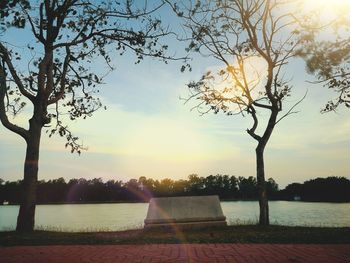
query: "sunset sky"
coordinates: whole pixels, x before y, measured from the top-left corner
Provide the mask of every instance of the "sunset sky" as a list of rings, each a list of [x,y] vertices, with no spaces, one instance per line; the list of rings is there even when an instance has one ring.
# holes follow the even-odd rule
[[[112,179],[124,181],[142,176],[158,179],[168,178],[177,179],[185,179],[189,174],[196,173],[203,177],[212,174],[226,174],[240,176],[255,176],[255,151],[256,142],[244,131],[251,126],[251,119],[247,117],[208,114],[200,117],[196,111],[190,111],[192,103],[186,104],[179,98],[189,96],[186,84],[191,80],[198,80],[203,72],[221,65],[212,59],[195,56],[192,62],[193,72],[180,73],[181,62],[171,62],[167,65],[155,60],[147,59],[135,66],[134,57],[129,54],[118,58],[114,63],[116,70],[108,75],[100,89],[101,98],[107,110],[100,110],[91,118],[68,123],[74,133],[80,137],[89,150],[79,156],[64,148],[65,139],[55,136],[50,138],[43,132],[39,169],[39,179],[51,179],[62,177],[68,180],[72,178],[91,178],[100,177],[104,180]],[[286,74],[292,79],[293,91],[286,105],[293,105],[307,92],[306,98],[297,109],[300,113],[289,116],[277,125],[265,152],[265,165],[267,178],[273,177],[281,187],[293,182],[301,182],[315,177],[342,176],[350,178],[349,166],[350,146],[350,110],[341,107],[337,113],[320,114],[320,109],[337,94],[321,86],[306,82],[314,80],[312,76],[305,73],[305,65],[300,59],[287,66]],[[0,126],[0,178],[11,181],[22,179],[25,144],[22,138]],[[184,44],[170,46],[179,55],[184,54]],[[26,123],[25,114],[16,118],[17,123]],[[327,1],[311,1],[322,4]],[[15,35],[8,37],[17,40]]]

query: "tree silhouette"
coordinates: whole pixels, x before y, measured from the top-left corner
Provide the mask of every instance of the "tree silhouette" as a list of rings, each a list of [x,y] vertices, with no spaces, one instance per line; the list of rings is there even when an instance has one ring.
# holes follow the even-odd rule
[[[336,97],[328,101],[321,112],[323,113],[337,110],[339,106],[344,106],[350,109],[350,39],[349,30],[350,20],[348,15],[349,7],[346,2],[338,4],[340,5],[329,13],[334,12],[334,16],[330,19],[314,16],[314,26],[310,28],[310,41],[297,52],[306,62],[308,73],[315,75],[317,79],[313,84],[322,84],[334,92]],[[322,6],[314,8],[319,12],[324,13],[330,12]],[[332,35],[326,38],[323,35]],[[319,30],[314,30],[316,26]]]
[[[185,22],[185,26],[191,34],[188,50],[212,57],[221,63],[222,67],[209,71],[198,80],[188,84],[190,95],[187,101],[200,101],[192,108],[198,110],[201,115],[210,112],[218,113],[222,112],[228,115],[249,115],[252,119],[253,125],[245,131],[257,142],[256,153],[256,172],[260,211],[259,224],[264,225],[269,225],[269,212],[265,176],[264,151],[277,123],[289,115],[295,113],[294,108],[299,104],[301,100],[282,114],[284,99],[291,95],[292,88],[288,80],[284,78],[286,64],[296,56],[295,52],[308,39],[301,27],[303,21],[296,18],[296,6],[287,1],[269,0],[223,0],[211,1],[203,0],[181,5],[167,1],[173,9]],[[267,120],[261,116],[263,111],[267,116]]]
[[[152,17],[152,13],[159,9],[163,4],[147,6],[147,2],[134,2],[130,0],[120,1],[62,0],[31,1],[26,0],[7,0],[1,2],[0,15],[1,19],[0,62],[0,120],[6,128],[22,137],[25,141],[27,146],[24,167],[23,196],[17,222],[17,231],[32,231],[34,226],[34,219],[40,142],[43,128],[51,135],[57,134],[67,139],[66,146],[73,152],[79,153],[84,148],[79,142],[77,137],[73,135],[65,123],[67,119],[74,120],[91,116],[95,111],[103,106],[96,95],[98,86],[106,73],[97,68],[92,66],[98,57],[105,62],[109,69],[113,69],[113,53],[122,55],[128,50],[133,51],[136,56],[136,64],[146,56],[151,56],[165,59],[164,52],[168,47],[159,43],[159,38],[168,34],[161,28],[160,20]],[[18,115],[25,107],[31,105],[32,113],[28,129],[15,125],[9,115]],[[26,40],[24,47],[6,41],[6,34],[11,30],[19,34],[25,34]]]
[[[307,68],[310,73],[316,75],[318,79],[315,83],[320,83],[337,93],[337,97],[327,103],[322,112],[327,112],[334,111],[341,105],[343,105],[350,109],[350,42],[348,38],[340,40],[338,38],[334,41],[317,41],[315,40],[300,52],[300,55],[306,59],[307,63]]]

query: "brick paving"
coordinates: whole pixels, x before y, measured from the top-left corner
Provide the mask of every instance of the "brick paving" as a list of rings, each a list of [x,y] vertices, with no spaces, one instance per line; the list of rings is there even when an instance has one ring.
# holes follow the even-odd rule
[[[83,245],[61,246],[30,246],[8,247],[0,247],[0,263],[94,263],[98,262],[109,263],[117,263],[121,262],[132,263],[154,263],[158,262],[179,263],[192,263],[197,262],[201,263],[212,262],[234,263],[238,262],[249,263],[256,263],[285,262],[292,263],[303,262],[328,263],[346,262],[350,263],[350,244],[342,245],[314,245],[292,244],[158,244],[153,244],[149,245]]]

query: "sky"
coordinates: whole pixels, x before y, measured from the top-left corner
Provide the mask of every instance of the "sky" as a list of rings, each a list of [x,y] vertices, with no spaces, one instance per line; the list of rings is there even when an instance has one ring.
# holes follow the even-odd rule
[[[191,110],[191,103],[184,104],[183,98],[188,96],[187,83],[192,80],[198,80],[203,73],[220,65],[211,58],[205,58],[195,55],[192,62],[193,72],[180,73],[181,62],[172,61],[167,64],[149,58],[135,66],[133,56],[128,54],[115,59],[116,70],[109,74],[100,88],[101,100],[108,109],[98,111],[90,118],[67,123],[71,129],[82,141],[88,149],[79,156],[64,148],[65,140],[56,136],[50,138],[43,132],[39,165],[39,179],[47,180],[62,177],[68,180],[72,178],[96,178],[120,180],[125,181],[142,176],[150,177],[156,179],[170,178],[175,180],[187,178],[189,174],[195,173],[201,176],[207,176],[211,174],[226,174],[246,177],[255,175],[255,152],[256,142],[244,131],[252,125],[249,117],[217,115],[211,113],[201,116],[195,110]],[[337,95],[323,86],[308,83],[313,77],[305,73],[305,66],[302,60],[297,60],[287,66],[287,73],[290,77],[293,87],[292,96],[287,99],[287,106],[297,102],[307,92],[307,96],[297,108],[299,113],[292,115],[278,123],[265,151],[266,178],[274,178],[281,188],[292,182],[302,182],[316,177],[343,176],[350,178],[349,167],[350,145],[350,109],[341,108],[335,113],[320,114],[320,111],[328,101]],[[22,179],[25,150],[25,144],[22,138],[0,126],[0,178],[11,181]],[[170,47],[179,54],[183,54],[184,45],[175,43]],[[15,122],[25,125],[29,112],[15,118]],[[6,36],[13,40],[19,40],[17,36]],[[318,3],[326,5],[326,1],[318,0]],[[260,117],[264,119],[267,113],[261,113]]]

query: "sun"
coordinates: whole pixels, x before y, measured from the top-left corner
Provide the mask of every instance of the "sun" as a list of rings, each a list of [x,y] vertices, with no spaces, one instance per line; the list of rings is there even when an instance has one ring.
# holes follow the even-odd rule
[[[325,11],[333,12],[336,11],[349,11],[350,7],[350,0],[303,0],[302,2],[307,9],[314,9],[314,10],[318,9],[322,9]],[[345,8],[346,10],[343,9]]]
[[[318,6],[348,6],[350,5],[350,1],[348,0],[303,0],[308,4]]]
[[[324,24],[332,23],[336,21],[347,21],[344,23],[349,24],[350,22],[349,16],[350,10],[350,0],[300,0],[302,8],[306,14],[313,14],[317,15],[318,19]]]

